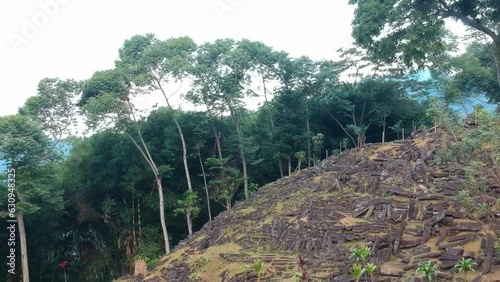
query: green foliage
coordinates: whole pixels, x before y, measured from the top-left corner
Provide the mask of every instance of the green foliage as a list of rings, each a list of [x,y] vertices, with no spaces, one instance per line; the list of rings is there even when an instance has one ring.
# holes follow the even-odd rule
[[[264,266],[264,264],[262,260],[260,259],[256,259],[254,262],[253,267],[256,272],[259,273],[263,270]]]
[[[303,162],[306,158],[306,152],[304,151],[298,151],[300,152],[296,152],[294,155],[294,156],[298,161]]]
[[[353,36],[360,47],[367,48],[373,59],[388,62],[393,62],[410,67],[424,67],[429,62],[439,62],[440,57],[449,49],[444,19],[449,18],[460,21],[469,27],[477,30],[494,39],[498,36],[492,28],[498,20],[498,13],[492,12],[498,10],[493,1],[471,1],[465,0],[453,1],[449,0],[441,1],[410,0],[390,1],[368,0],[370,1],[350,0],[349,4],[356,4],[353,26]]]
[[[79,104],[81,106],[86,104],[90,98],[97,98],[105,94],[114,94],[118,97],[126,97],[128,93],[128,86],[124,78],[123,73],[119,71],[114,69],[99,71],[95,72],[91,78],[84,83],[82,91],[82,95]]]
[[[23,107],[19,109],[19,113],[23,115],[28,115],[38,122],[44,131],[57,142],[65,135],[73,133],[72,128],[76,125],[77,121],[76,105],[73,100],[80,94],[82,87],[82,83],[71,79],[63,80],[56,78],[46,78],[39,81],[37,95],[27,99]]]
[[[205,257],[200,257],[197,262],[197,266],[199,267],[203,267],[207,265],[209,261],[209,259]]]
[[[448,63],[439,71],[435,71],[434,77],[441,87],[446,102],[454,102],[463,106],[466,102],[465,99],[471,97],[476,97],[480,95],[486,95],[491,101],[496,102],[500,101],[498,93],[498,84],[496,72],[495,61],[489,44],[476,41],[468,46],[466,52],[456,57],[450,58]]]
[[[209,182],[209,190],[212,191],[212,196],[215,200],[220,201],[226,201],[226,208],[230,209],[231,205],[230,206],[231,200],[242,182],[242,176],[241,172],[237,169],[226,165],[229,159],[227,158],[221,160],[214,158],[210,158],[206,160],[206,165],[213,176]]]
[[[355,280],[355,281],[359,281],[360,279],[366,271],[366,269],[359,264],[356,263],[355,265],[354,263],[351,269],[351,274]]]
[[[164,252],[162,242],[163,244],[163,239],[161,235],[161,231],[159,227],[148,226],[143,227],[142,233],[143,239],[141,240],[139,248],[137,249],[137,253],[136,257],[140,258],[144,258],[147,264],[148,269],[152,269],[161,259]]]
[[[464,277],[466,280],[466,276],[467,272],[474,272],[474,268],[477,264],[471,259],[473,258],[467,258],[462,257],[456,264],[454,267],[458,272],[459,273],[464,273]]]
[[[189,276],[189,280],[192,281],[199,281],[201,279],[199,274],[195,272],[196,273],[191,273]]]
[[[492,115],[477,107],[470,116],[476,120],[478,125],[473,128],[467,130],[463,136],[461,141],[453,145],[450,150],[450,154],[453,159],[468,159],[465,171],[466,180],[459,193],[455,198],[468,212],[472,213],[487,214],[489,211],[489,207],[485,205],[481,205],[477,204],[474,198],[482,195],[487,187],[500,184],[500,143],[498,136],[500,133],[500,127],[498,124],[498,117]]]
[[[197,193],[193,191],[186,191],[184,194],[184,199],[177,200],[177,204],[178,208],[177,208],[173,211],[178,214],[191,214],[192,218],[194,218],[199,214],[200,210],[199,205],[198,205],[200,200],[198,197]]]
[[[260,259],[255,259],[254,261],[253,268],[257,274],[258,275],[258,279],[256,280],[260,281],[261,274],[264,270],[264,264],[262,260]]]
[[[495,251],[497,256],[497,260],[499,260],[500,262],[500,240],[498,240],[495,242],[494,249]]]
[[[396,139],[403,128],[409,128],[413,121],[417,124],[426,124],[424,107],[429,105],[415,99],[407,93],[409,81],[402,76],[386,77],[365,77],[355,74],[356,83],[340,82],[340,72],[368,68],[371,63],[362,51],[349,49],[340,62],[313,60],[307,57],[292,58],[284,52],[278,52],[260,42],[224,39],[204,44],[198,48],[191,39],[185,37],[160,40],[152,34],[135,36],[125,41],[113,69],[96,72],[84,83],[71,80],[45,79],[40,82],[37,95],[26,102],[19,115],[0,118],[0,158],[19,165],[19,186],[25,200],[17,206],[27,215],[29,252],[35,275],[44,281],[56,276],[51,269],[60,261],[71,258],[70,281],[108,281],[123,274],[134,258],[145,258],[149,269],[158,263],[164,251],[164,239],[157,221],[160,208],[156,179],[160,178],[165,193],[164,210],[169,229],[169,239],[174,245],[186,236],[186,222],[176,219],[176,213],[198,216],[192,223],[196,231],[207,221],[207,199],[198,199],[197,194],[205,191],[202,177],[192,178],[193,192],[186,192],[182,149],[174,117],[184,133],[188,157],[197,159],[188,163],[189,170],[196,175],[203,175],[198,157],[204,162],[210,197],[220,203],[211,206],[214,215],[231,206],[233,201],[243,200],[242,154],[248,165],[249,192],[255,192],[260,187],[308,161],[308,157],[320,157],[325,149],[332,153],[342,145],[342,151],[366,141],[380,141],[382,126],[387,125],[389,129],[387,141]],[[156,108],[144,118],[131,102],[134,95],[158,90],[168,83],[183,79],[190,74],[194,83],[183,97],[206,111],[190,112],[167,107]],[[64,161],[52,149],[55,142],[46,136],[56,137],[62,132],[70,132],[76,108],[71,102],[80,94],[80,109],[90,130],[99,132],[88,137],[70,140],[71,150]],[[479,52],[472,57],[457,59],[452,69],[468,76],[471,71],[482,71],[469,80],[457,76],[457,86],[475,91],[486,85],[483,79],[488,76],[484,66],[484,54]],[[481,142],[466,137],[463,149],[455,149],[460,154],[479,154],[482,150],[475,150],[492,141],[495,133],[482,128]],[[377,267],[366,262],[371,250],[367,247],[359,247],[353,257],[359,266],[358,272],[372,274]],[[273,97],[256,110],[244,109],[244,98],[258,95]],[[472,198],[475,190],[485,179],[470,173],[470,188],[465,196]],[[252,265],[242,267],[243,273],[253,269],[261,276],[264,266],[260,259]],[[304,271],[297,275],[296,279],[307,280],[308,274]],[[480,163],[473,168],[484,170],[486,163]],[[194,263],[200,267],[207,263],[202,259]],[[483,123],[483,116],[477,110],[476,117]]]
[[[247,275],[249,271],[249,265],[247,264],[244,265],[240,267],[241,272],[245,273],[244,274],[244,280],[247,281]]]
[[[376,269],[377,269],[377,265],[376,265],[372,263],[367,263],[366,267],[364,268],[366,268],[366,272],[370,275],[371,278],[373,278],[373,275]]]
[[[435,263],[431,261],[426,261],[428,262],[421,262],[417,267],[416,272],[417,276],[418,274],[422,274],[429,282],[432,281],[432,277],[437,270],[438,269],[436,264]]]
[[[249,182],[249,190],[250,194],[251,194],[258,191],[259,189],[259,185],[255,183],[251,182],[250,184]]]
[[[48,157],[49,142],[43,133],[39,125],[29,117],[20,115],[13,115],[9,116],[0,117],[0,157],[8,162],[8,165],[19,168],[25,166],[37,165],[43,161],[44,157]]]
[[[353,258],[358,262],[360,261],[365,262],[368,257],[370,256],[371,252],[371,248],[367,246],[362,246],[360,247],[356,247],[352,249],[349,258]]]
[[[292,279],[297,282],[298,282],[302,281],[303,277],[303,273],[301,272],[294,272],[292,275]]]

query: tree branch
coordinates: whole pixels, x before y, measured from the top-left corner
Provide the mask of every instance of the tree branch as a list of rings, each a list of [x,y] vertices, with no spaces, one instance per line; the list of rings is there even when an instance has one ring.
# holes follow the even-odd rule
[[[476,22],[462,14],[458,12],[451,10],[451,9],[444,1],[440,1],[444,8],[445,9],[442,14],[444,18],[448,17],[452,17],[455,18],[459,20],[465,25],[471,27],[480,31],[484,33],[490,37],[495,43],[495,44],[500,45],[500,37],[492,30]]]
[[[353,142],[353,144],[357,144],[357,143],[354,139],[349,133],[338,120],[338,119],[329,112],[329,110],[327,110],[327,112],[339,125],[342,129],[349,137]]]

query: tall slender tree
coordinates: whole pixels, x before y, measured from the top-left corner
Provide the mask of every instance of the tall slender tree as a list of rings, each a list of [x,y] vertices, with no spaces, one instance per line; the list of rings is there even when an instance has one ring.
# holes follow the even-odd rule
[[[193,191],[187,157],[188,156],[185,138],[181,127],[176,117],[175,111],[171,102],[171,95],[176,93],[167,93],[167,88],[169,83],[180,81],[187,75],[187,70],[191,63],[193,53],[196,49],[196,44],[188,37],[173,38],[163,41],[158,40],[151,34],[141,36],[137,35],[125,41],[124,46],[119,50],[120,58],[116,63],[117,67],[123,69],[131,79],[134,84],[140,87],[145,87],[147,92],[160,91],[166,102],[178,131],[180,137],[183,155],[183,161],[188,191]],[[189,235],[193,235],[191,213],[187,211],[186,218]]]
[[[136,111],[129,98],[129,85],[124,77],[123,73],[116,69],[97,72],[85,83],[81,100],[82,110],[86,118],[86,122],[89,127],[94,130],[99,130],[112,128],[126,135],[140,152],[144,160],[152,170],[159,196],[160,222],[162,227],[165,250],[166,255],[170,253],[170,245],[165,218],[164,200],[162,178],[171,170],[169,165],[157,165],[142,135]]]

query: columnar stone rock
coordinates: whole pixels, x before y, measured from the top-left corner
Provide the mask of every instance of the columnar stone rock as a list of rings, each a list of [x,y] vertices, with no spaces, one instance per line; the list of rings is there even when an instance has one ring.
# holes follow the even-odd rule
[[[480,281],[482,276],[493,273],[500,275],[500,266],[495,265],[494,241],[499,237],[500,225],[497,220],[473,219],[454,199],[464,184],[462,164],[446,165],[436,152],[451,144],[445,131],[439,128],[435,131],[418,133],[411,141],[387,143],[383,146],[373,145],[351,150],[324,160],[314,168],[297,172],[290,176],[264,186],[247,200],[236,204],[231,211],[223,212],[217,218],[177,246],[174,253],[164,259],[155,270],[146,276],[144,281],[187,281],[193,273],[199,274],[202,281],[256,281],[259,276],[261,281],[288,281],[293,273],[299,271],[297,261],[298,255],[308,259],[307,271],[311,281],[351,281],[350,271],[355,259],[349,257],[354,246],[366,246],[372,248],[368,261],[378,264],[379,273],[376,281],[400,281],[404,275],[413,277],[418,263],[434,260],[440,268],[439,279],[451,279],[451,269],[461,257],[472,258],[481,269],[474,281]],[[491,187],[482,198],[482,203],[492,208],[490,214],[500,216],[500,211],[493,209],[500,193],[500,187]],[[259,275],[251,268],[257,258],[264,262],[264,270]],[[206,266],[201,267],[196,262],[201,256],[208,259]],[[249,269],[245,274],[242,269],[246,264]]]

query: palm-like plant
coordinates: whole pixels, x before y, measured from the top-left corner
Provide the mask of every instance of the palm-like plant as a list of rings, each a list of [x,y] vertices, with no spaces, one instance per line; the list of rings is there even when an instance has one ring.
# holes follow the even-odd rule
[[[356,261],[357,262],[362,261],[364,265],[366,263],[366,259],[370,256],[371,252],[371,248],[367,246],[363,246],[361,247],[356,247],[351,250],[350,258],[352,259],[353,257]],[[366,272],[364,271],[363,272],[365,275],[365,280],[366,278]],[[367,270],[364,268],[363,268],[363,270]]]
[[[370,275],[370,280],[373,281],[373,274],[375,271],[377,267],[378,266],[372,263],[367,263],[366,267],[364,268],[366,268],[366,272]]]
[[[352,275],[356,282],[359,282],[361,277],[365,273],[366,269],[364,268],[359,264],[355,263],[356,264],[353,264],[351,271],[351,275]]]
[[[244,281],[247,281],[247,276],[249,269],[249,268],[248,264],[246,264],[240,267],[240,268],[243,273],[244,271]]]
[[[354,258],[356,261],[357,262],[361,261],[364,263],[368,257],[369,257],[371,252],[371,248],[367,246],[364,246],[360,247],[355,247],[355,248],[351,250],[351,253],[350,258]]]
[[[428,279],[426,280],[430,282],[432,281],[432,276],[437,270],[437,266],[434,262],[430,261],[426,261],[428,262],[421,262],[418,266],[416,270],[416,274],[421,274]]]
[[[474,268],[477,264],[470,258],[465,259],[467,258],[462,257],[457,263],[454,267],[458,272],[459,273],[463,272],[464,274],[464,279],[466,279],[466,276],[467,272],[474,272],[475,269]]]
[[[258,276],[258,281],[260,281],[260,279],[261,273],[264,267],[264,264],[262,260],[260,259],[256,259],[254,262],[254,263],[253,267],[256,272]]]

